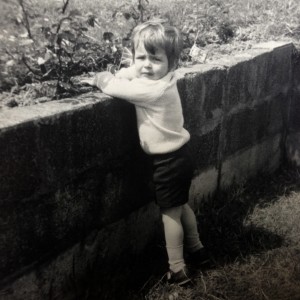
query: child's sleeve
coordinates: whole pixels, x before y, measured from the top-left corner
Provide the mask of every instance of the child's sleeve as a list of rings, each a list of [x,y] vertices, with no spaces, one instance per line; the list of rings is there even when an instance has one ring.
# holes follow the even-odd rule
[[[118,98],[123,99],[136,105],[146,107],[150,103],[157,100],[160,96],[161,97],[166,87],[166,82],[158,80],[151,80],[143,78],[135,78],[130,80],[123,78],[118,78],[109,72],[101,72],[96,74],[94,81],[94,85],[101,89],[105,94]]]
[[[136,74],[134,65],[131,66],[127,68],[123,68],[120,70],[115,74],[116,78],[122,78],[126,79],[131,80],[135,78],[136,78]]]

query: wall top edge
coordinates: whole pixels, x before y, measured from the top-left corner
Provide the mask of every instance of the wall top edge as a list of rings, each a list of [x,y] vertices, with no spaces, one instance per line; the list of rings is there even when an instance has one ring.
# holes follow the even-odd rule
[[[58,115],[62,113],[66,113],[80,109],[85,109],[89,106],[112,99],[110,97],[100,92],[91,92],[77,97],[51,101],[34,105],[0,110],[0,131],[20,124],[38,119],[50,117],[54,115]],[[212,71],[226,71],[227,68],[239,63],[250,60],[264,53],[275,51],[277,49],[294,47],[292,42],[282,41],[271,41],[253,45],[250,49],[236,53],[231,56],[227,55],[213,62],[202,64],[196,64],[189,67],[185,67],[181,68],[176,71],[182,78]]]
[[[96,105],[98,103],[106,101],[112,98],[100,92],[92,92],[82,95],[78,96],[75,98],[68,98],[59,100],[55,100],[44,103],[37,104],[29,106],[26,106],[9,109],[5,109],[0,112],[0,131],[19,124],[36,120],[66,113],[76,110],[85,109],[90,106]]]

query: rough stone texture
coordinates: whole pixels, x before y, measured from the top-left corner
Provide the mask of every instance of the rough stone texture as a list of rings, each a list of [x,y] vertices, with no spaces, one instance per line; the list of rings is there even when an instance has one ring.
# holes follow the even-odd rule
[[[290,165],[295,166],[299,168],[300,166],[300,132],[293,132],[295,133],[290,133],[287,138],[286,143],[287,159]]]
[[[219,182],[218,183],[219,177],[219,172],[217,168],[216,167],[212,167],[212,168],[207,169],[195,175],[192,181],[192,182],[190,190],[190,194],[193,195],[190,199],[189,203],[196,213],[198,212],[199,205],[202,200],[204,199],[208,199],[212,197],[218,186]]]
[[[295,166],[300,167],[300,56],[299,49],[294,49],[293,56],[293,82],[294,84],[292,94],[292,98],[289,113],[290,114],[289,119],[289,130],[286,142],[287,159],[290,164]]]
[[[183,69],[186,73],[184,80],[179,81],[178,86],[183,105],[183,109],[185,117],[185,124],[187,129],[192,133],[191,138],[191,147],[196,156],[196,165],[199,172],[213,165],[217,164],[219,144],[220,125],[223,114],[223,87],[226,76],[226,70],[222,66],[218,67],[213,67],[203,66],[201,72],[195,72],[195,70]],[[192,111],[194,113],[188,113]]]
[[[64,112],[64,103],[42,105],[44,109],[50,108],[47,115],[40,116],[40,114],[29,110],[18,112],[14,110],[5,113],[7,118],[14,119],[27,117],[23,124],[3,128],[0,137],[0,155],[2,159],[0,165],[0,202],[1,206],[0,225],[2,231],[0,247],[0,277],[4,278],[35,262],[38,256],[42,261],[68,247],[82,238],[91,230],[105,226],[128,215],[133,210],[142,206],[152,199],[147,171],[147,160],[138,145],[134,107],[124,102],[108,99],[104,102],[98,101],[90,107],[68,108]],[[53,109],[54,105],[63,105],[60,113]]]
[[[62,185],[94,166],[101,165],[105,162],[117,160],[120,156],[125,155],[130,159],[129,153],[137,152],[136,141],[138,140],[134,110],[133,106],[118,100],[110,101],[96,103],[90,109],[86,107],[64,112],[49,111],[49,115],[39,118],[38,114],[31,116],[30,107],[19,111],[19,115],[13,110],[5,112],[5,118],[19,118],[24,118],[23,115],[27,115],[28,119],[23,126],[5,127],[1,136],[1,156],[4,160],[0,167],[0,173],[9,175],[0,179],[0,201],[17,201],[38,194],[43,194],[56,189],[58,185]],[[51,109],[51,104],[41,105],[41,109]],[[56,105],[59,110],[59,101]],[[12,185],[16,189],[11,189]]]
[[[247,107],[237,113],[229,115],[225,123],[226,133],[224,154],[225,156],[234,154],[235,152],[255,145],[264,139],[284,131],[286,127],[286,114],[287,110],[283,108],[286,107],[287,97],[281,94],[275,96],[271,99],[253,107]]]
[[[245,183],[248,178],[255,176],[259,172],[271,173],[275,171],[281,163],[282,157],[282,151],[280,145],[282,136],[279,134],[253,146],[243,151],[238,151],[231,156],[227,157],[222,162],[220,186],[221,188],[225,188],[235,183],[240,184]]]
[[[134,106],[117,99],[112,99],[98,92],[77,98],[50,102],[30,107],[16,108],[0,113],[0,295],[4,300],[33,299],[63,299],[84,298],[83,292],[88,288],[88,281],[101,280],[104,298],[110,299],[104,288],[116,286],[127,276],[126,272],[120,277],[120,268],[125,268],[128,258],[138,254],[161,228],[157,207],[153,203],[154,196],[151,184],[151,172],[147,158],[139,147]],[[299,141],[299,68],[291,68],[295,57],[293,45],[276,42],[259,45],[242,54],[221,59],[210,65],[199,65],[179,70],[183,77],[178,83],[187,127],[191,134],[191,144],[195,157],[196,168],[192,184],[190,202],[196,211],[200,201],[213,195],[216,190],[255,175],[259,172],[273,172],[281,163],[285,154],[284,144],[291,157],[298,157],[299,144],[292,144],[293,140]]]
[[[42,299],[85,299],[85,295],[89,295],[89,289],[94,284],[99,287],[98,291],[101,295],[101,300],[120,299],[128,287],[123,285],[128,282],[125,277],[132,277],[131,270],[123,266],[125,261],[131,259],[132,268],[136,262],[137,258],[146,245],[149,240],[154,239],[154,234],[157,234],[160,226],[160,217],[158,207],[151,203],[130,214],[125,218],[119,221],[109,225],[100,230],[94,230],[71,247],[61,252],[50,262],[41,263],[30,268],[26,276],[18,279],[8,286],[1,290],[0,298],[7,300]],[[117,286],[117,289],[113,289],[112,286]],[[120,274],[117,279],[115,274]],[[150,235],[149,228],[152,228]],[[138,222],[139,226],[135,226]]]
[[[291,80],[292,76],[291,69],[291,61],[292,49],[291,45],[284,45],[276,47],[276,49],[265,48],[264,44],[258,44],[252,49],[245,54],[234,58],[228,66],[228,78],[226,88],[226,101],[227,111],[243,104],[253,105],[262,101],[267,97],[275,96],[291,86]],[[278,66],[280,66],[280,72],[278,72]]]

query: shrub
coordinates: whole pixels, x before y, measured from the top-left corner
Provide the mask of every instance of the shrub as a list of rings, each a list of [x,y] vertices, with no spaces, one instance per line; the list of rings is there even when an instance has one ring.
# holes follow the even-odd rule
[[[13,3],[18,12],[15,17],[16,29],[23,28],[24,32],[18,36],[10,35],[9,46],[4,50],[5,54],[2,58],[1,63],[5,68],[1,75],[1,91],[6,90],[12,87],[34,82],[40,82],[53,79],[57,80],[57,90],[55,98],[59,98],[76,91],[70,80],[70,77],[90,71],[117,70],[122,64],[121,58],[124,47],[128,47],[129,38],[131,31],[135,25],[147,18],[145,4],[142,0],[137,0],[137,7],[124,3],[122,13],[107,7],[105,11],[110,11],[109,17],[103,21],[90,12],[83,13],[77,9],[68,9],[69,0],[63,1],[63,6],[42,8],[38,6],[36,2],[28,0],[18,0]],[[104,32],[100,38],[89,34],[91,28],[101,29],[104,22],[117,23],[121,29],[123,23],[134,20],[123,34],[118,36],[109,31]]]

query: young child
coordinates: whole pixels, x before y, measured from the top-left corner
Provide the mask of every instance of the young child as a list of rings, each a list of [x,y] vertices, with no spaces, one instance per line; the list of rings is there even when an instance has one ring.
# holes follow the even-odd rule
[[[203,246],[199,238],[195,214],[188,204],[190,186],[193,173],[193,161],[187,144],[190,138],[190,134],[183,126],[184,121],[182,111],[181,102],[177,88],[177,78],[175,72],[182,46],[182,41],[178,30],[171,26],[167,26],[157,22],[148,21],[134,28],[132,42],[133,64],[130,68],[121,69],[115,76],[108,72],[101,72],[96,74],[95,78],[84,82],[95,85],[108,95],[126,100],[135,105],[137,117],[137,123],[141,147],[151,157],[153,166],[153,179],[156,195],[156,203],[160,206],[164,228],[166,247],[169,263],[168,282],[182,285],[190,281],[188,270],[184,258],[183,248],[192,253],[191,257],[201,263],[206,257]]]

